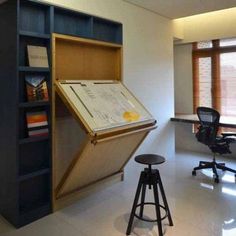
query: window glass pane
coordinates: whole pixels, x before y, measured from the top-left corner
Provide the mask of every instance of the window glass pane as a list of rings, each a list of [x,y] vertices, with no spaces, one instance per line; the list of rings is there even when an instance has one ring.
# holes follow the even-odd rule
[[[205,58],[199,58],[199,105],[201,106],[212,107],[212,92],[211,94],[212,88],[212,81],[211,62],[211,57],[207,57]]]
[[[223,115],[236,116],[236,52],[232,52],[234,53],[226,53],[220,54],[220,67],[221,87],[221,114]]]
[[[197,44],[197,48],[200,49],[208,48],[212,48],[212,41],[201,41],[203,42],[198,42]]]
[[[221,39],[220,42],[220,46],[236,46],[236,38],[233,38],[229,39]]]

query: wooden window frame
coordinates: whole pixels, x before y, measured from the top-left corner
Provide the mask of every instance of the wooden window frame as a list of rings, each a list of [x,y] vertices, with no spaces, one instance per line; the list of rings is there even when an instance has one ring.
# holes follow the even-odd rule
[[[192,68],[193,76],[193,111],[194,115],[196,112],[196,110],[199,105],[199,58],[210,57],[211,57],[212,63],[211,62],[212,70],[211,68],[212,76],[212,107],[221,113],[221,98],[220,77],[220,54],[225,53],[236,52],[236,46],[221,46],[220,48],[220,40],[212,40],[212,47],[210,48],[197,48],[197,42],[192,43],[192,64],[193,70]]]

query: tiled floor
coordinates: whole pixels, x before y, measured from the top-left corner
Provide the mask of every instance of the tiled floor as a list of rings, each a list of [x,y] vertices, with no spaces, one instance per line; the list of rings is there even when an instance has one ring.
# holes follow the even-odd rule
[[[177,152],[175,159],[169,159],[160,168],[161,173],[174,222],[174,226],[170,227],[163,221],[166,236],[236,236],[236,185],[234,182],[234,176],[228,173],[222,174],[223,180],[220,184],[215,184],[211,177],[210,171],[201,172],[195,177],[191,177],[191,169],[198,164],[198,160],[207,160],[209,156],[183,152]],[[116,236],[125,235],[125,233],[139,174],[142,166],[130,160],[126,170],[125,182],[119,183],[87,198],[67,208],[57,212],[34,223],[18,230],[14,229],[3,220],[5,219],[0,219],[0,234],[8,236]],[[155,224],[136,221],[133,230],[132,235],[141,236],[158,236],[157,228]],[[154,216],[153,208],[147,208],[144,215]],[[236,168],[236,161],[230,160],[226,161],[230,167]],[[149,193],[147,198],[152,199],[152,194]]]

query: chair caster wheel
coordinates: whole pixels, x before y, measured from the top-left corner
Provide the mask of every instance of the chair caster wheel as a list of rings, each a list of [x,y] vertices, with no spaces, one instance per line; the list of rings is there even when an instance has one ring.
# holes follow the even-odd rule
[[[196,176],[196,171],[194,169],[192,172],[192,176]]]
[[[214,182],[215,180],[215,183],[219,183],[219,178],[215,178]]]

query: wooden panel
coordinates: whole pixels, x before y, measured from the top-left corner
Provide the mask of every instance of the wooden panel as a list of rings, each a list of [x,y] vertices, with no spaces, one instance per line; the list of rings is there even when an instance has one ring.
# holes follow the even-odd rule
[[[90,142],[88,142],[82,153],[76,157],[76,159],[69,168],[58,187],[57,192],[61,195],[65,195],[84,187],[94,182],[109,176],[122,170],[124,165],[142,141],[146,135],[148,131],[143,131],[143,132],[131,134],[102,142],[100,142],[95,145]]]
[[[55,79],[64,80],[76,80],[80,79],[85,80],[121,80],[121,46],[113,45],[108,43],[104,43],[100,44],[95,41],[91,40],[81,40],[77,38],[73,37],[66,36],[62,37],[56,35],[54,41],[55,55]]]
[[[119,172],[119,173],[113,175],[99,181],[93,184],[83,188],[68,195],[67,196],[56,200],[54,204],[54,211],[58,210],[62,208],[72,204],[80,199],[81,199],[93,193],[101,190],[114,184],[119,182],[123,180],[123,172]]]
[[[85,133],[81,128],[76,120],[71,116],[68,116],[63,118],[59,118],[57,117],[54,134],[55,134],[55,158],[56,156],[55,165],[54,171],[55,181],[54,183],[56,187],[59,183],[59,182],[65,173],[73,159],[78,155],[80,151],[83,147],[83,143],[86,141],[87,137]]]
[[[54,210],[71,203],[92,190],[105,185],[114,181],[116,182],[122,180],[124,166],[147,135],[151,129],[157,128],[154,123],[150,123],[127,128],[125,130],[120,127],[112,132],[103,133],[97,136],[91,133],[85,126],[83,121],[68,104],[66,96],[62,96],[61,91],[57,90],[61,98],[55,95],[55,85],[53,88],[53,100],[55,101],[53,105],[53,128],[54,138],[53,167],[54,171],[53,186],[53,192]],[[122,80],[122,45],[102,42],[57,34],[53,34],[53,77],[54,83],[58,80]]]

